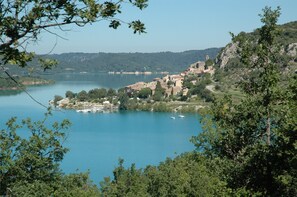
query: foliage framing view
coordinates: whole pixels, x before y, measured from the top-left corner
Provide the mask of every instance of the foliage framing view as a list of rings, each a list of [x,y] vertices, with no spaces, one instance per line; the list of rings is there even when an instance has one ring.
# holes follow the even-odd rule
[[[19,0],[15,1],[9,0],[2,0],[0,3],[0,46],[1,64],[5,64],[10,63],[18,65],[22,67],[26,66],[27,62],[32,60],[34,53],[26,53],[26,45],[38,40],[41,32],[44,31],[55,34],[52,30],[55,27],[59,27],[63,32],[63,26],[72,24],[83,27],[94,22],[105,20],[110,22],[109,28],[117,29],[122,23],[126,23],[115,17],[121,13],[122,5],[128,3],[142,10],[147,7],[147,0],[130,0],[108,1],[102,2],[94,0],[78,0],[80,1],[70,0],[44,1],[30,0]],[[136,20],[131,22],[127,23],[128,27],[133,29],[134,33],[144,33],[145,29],[144,24],[138,20]],[[46,69],[54,64],[56,62],[41,60]]]
[[[88,177],[86,174],[80,175],[61,176],[59,168],[59,164],[67,150],[61,146],[65,136],[62,130],[68,127],[69,122],[65,120],[60,124],[54,122],[52,130],[44,127],[45,121],[33,122],[29,119],[23,121],[21,125],[16,123],[16,117],[8,121],[6,130],[1,130],[0,141],[0,195],[27,196],[35,196],[33,195],[46,196],[54,195],[61,196],[69,195],[86,196],[94,196],[97,190],[88,184]],[[76,25],[82,27],[88,24],[104,20],[110,22],[109,27],[117,29],[123,22],[136,33],[145,33],[145,28],[143,23],[138,20],[127,22],[120,20],[117,16],[121,13],[122,5],[133,5],[141,10],[147,7],[148,0],[130,0],[106,1],[102,2],[94,0],[59,0],[55,1],[19,0],[14,1],[10,0],[0,0],[0,65],[3,71],[10,77],[3,66],[10,64],[14,64],[24,68],[33,58],[35,54],[26,52],[26,46],[32,42],[37,42],[41,32],[44,31],[60,36],[52,31],[55,27],[63,31],[63,27],[69,25]],[[53,60],[39,59],[44,70],[48,69],[55,65],[57,62]],[[27,139],[19,136],[17,130],[23,129],[25,125],[32,135]],[[57,192],[57,188],[61,188],[63,191]],[[90,191],[84,186],[89,186]],[[46,113],[46,117],[50,114]],[[72,187],[68,187],[69,183]]]
[[[268,196],[295,196],[297,193],[296,187],[297,137],[296,125],[297,119],[297,78],[296,73],[290,73],[285,81],[281,80],[283,63],[281,60],[281,46],[275,41],[280,34],[280,30],[277,27],[276,23],[280,13],[280,8],[273,10],[269,8],[264,8],[261,21],[265,25],[259,30],[260,34],[256,39],[251,40],[241,34],[233,38],[233,42],[238,42],[239,46],[238,54],[242,62],[249,68],[247,73],[243,73],[242,79],[239,85],[247,96],[238,104],[233,104],[229,97],[215,101],[211,111],[202,121],[204,128],[204,132],[193,140],[198,149],[208,158],[218,158],[223,160],[227,164],[226,180],[229,186],[234,189],[249,190],[249,193]]]
[[[12,194],[16,196],[297,196],[297,172],[296,168],[297,156],[297,126],[297,78],[295,73],[288,74],[286,81],[282,81],[282,65],[279,61],[281,48],[275,40],[280,33],[276,25],[280,13],[280,9],[274,10],[265,7],[261,20],[264,24],[257,39],[250,40],[242,34],[233,38],[234,42],[239,42],[238,54],[243,62],[249,69],[243,76],[240,85],[245,94],[245,98],[238,104],[234,104],[228,97],[221,100],[215,100],[212,108],[207,112],[202,121],[203,125],[203,133],[192,139],[197,148],[196,152],[181,155],[174,159],[169,159],[155,167],[149,166],[142,170],[136,169],[134,165],[127,169],[122,166],[124,161],[120,160],[119,165],[114,171],[114,179],[106,178],[101,184],[100,189],[90,183],[87,174],[75,174],[64,176],[59,171],[58,165],[66,150],[60,144],[64,136],[60,136],[59,128],[64,128],[69,123],[54,124],[52,129],[46,129],[41,122],[32,124],[29,120],[23,122],[32,132],[32,147],[26,139],[22,139],[14,133],[22,126],[15,124],[15,118],[7,123],[9,129],[1,131],[1,151],[1,187],[0,194]],[[54,135],[58,135],[54,144],[46,143]],[[39,167],[44,167],[44,162],[49,162],[49,169],[42,171]],[[43,153],[52,155],[44,160],[39,156]],[[43,146],[54,150],[45,152]],[[24,152],[27,157],[22,157]],[[13,165],[15,161],[19,165]]]

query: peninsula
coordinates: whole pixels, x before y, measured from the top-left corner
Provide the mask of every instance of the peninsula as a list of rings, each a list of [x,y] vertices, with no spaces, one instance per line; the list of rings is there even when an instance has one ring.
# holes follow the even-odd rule
[[[199,91],[195,93],[193,89],[197,85],[207,86],[205,85],[211,82],[210,77],[215,73],[214,62],[206,55],[206,61],[199,61],[192,64],[184,71],[178,74],[168,75],[168,74],[161,78],[156,78],[150,82],[138,82],[119,89],[118,91],[111,89],[107,90],[103,88],[90,90],[89,92],[83,91],[76,93],[67,91],[64,98],[60,96],[56,96],[50,103],[58,107],[66,109],[73,109],[79,112],[85,113],[96,112],[113,112],[119,110],[131,110],[154,111],[194,112],[208,105],[208,102],[212,100],[211,91],[201,87],[202,92],[198,98]]]
[[[12,76],[14,80],[10,79],[12,78],[1,76],[0,79],[0,91],[8,91],[6,90],[13,91],[21,91],[28,86],[48,85],[54,83],[54,81],[52,80],[43,79],[39,77],[23,76],[14,75]]]

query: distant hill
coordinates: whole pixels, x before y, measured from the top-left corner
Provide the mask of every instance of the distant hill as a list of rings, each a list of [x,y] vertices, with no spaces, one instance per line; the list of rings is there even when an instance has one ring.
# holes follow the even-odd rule
[[[191,63],[199,61],[203,61],[207,55],[211,58],[215,58],[221,49],[222,48],[209,48],[211,49],[199,50],[193,50],[182,52],[169,52],[147,53],[67,53],[61,54],[47,55],[46,58],[50,58],[58,60],[59,64],[54,70],[54,72],[97,72],[120,71],[128,71],[132,72],[139,71],[143,72],[144,71],[159,72],[163,71],[174,72],[180,72],[186,69]]]

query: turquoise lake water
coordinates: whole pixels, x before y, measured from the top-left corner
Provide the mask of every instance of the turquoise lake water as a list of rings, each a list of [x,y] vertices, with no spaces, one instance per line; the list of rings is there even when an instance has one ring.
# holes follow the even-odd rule
[[[49,121],[68,119],[72,122],[72,126],[67,132],[68,137],[64,145],[71,150],[66,155],[61,165],[63,171],[67,173],[90,170],[91,179],[97,184],[106,176],[112,176],[112,171],[117,165],[119,157],[125,159],[125,166],[129,166],[134,162],[138,168],[142,168],[148,165],[156,165],[168,157],[172,157],[184,152],[194,150],[194,146],[188,141],[192,136],[198,134],[201,129],[198,119],[200,115],[185,114],[185,118],[178,118],[178,114],[168,113],[138,112],[124,112],[99,114],[82,114],[71,110],[60,112],[55,110]],[[139,81],[149,81],[156,76],[107,75],[103,74],[83,75],[69,75],[54,76],[57,81],[54,85],[28,88],[28,90],[33,97],[39,101],[47,105],[48,101],[56,95],[64,95],[67,90],[78,92],[82,90],[89,90],[93,88],[103,87],[108,88],[118,88]],[[46,110],[37,104],[24,93],[11,96],[0,96],[0,124],[2,129],[6,121],[13,116],[18,116],[19,119],[30,117],[34,120],[41,120]],[[173,115],[177,119],[170,119]],[[79,77],[80,81],[76,81]]]

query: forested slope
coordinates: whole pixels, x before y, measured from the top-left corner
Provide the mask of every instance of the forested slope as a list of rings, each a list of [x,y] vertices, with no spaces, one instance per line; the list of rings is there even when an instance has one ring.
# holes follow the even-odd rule
[[[62,71],[69,67],[75,71],[73,72],[97,72],[120,71],[145,71],[158,72],[162,71],[175,72],[180,72],[187,68],[191,63],[201,60],[205,60],[206,55],[209,55],[213,59],[217,54],[220,49],[218,48],[210,48],[212,49],[200,50],[194,50],[176,53],[171,52],[149,53],[68,53],[57,55],[50,55],[46,57],[51,58],[58,60],[59,64],[56,70]]]

